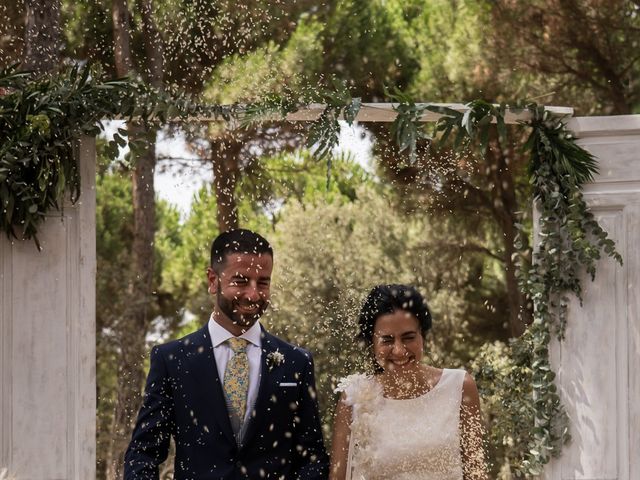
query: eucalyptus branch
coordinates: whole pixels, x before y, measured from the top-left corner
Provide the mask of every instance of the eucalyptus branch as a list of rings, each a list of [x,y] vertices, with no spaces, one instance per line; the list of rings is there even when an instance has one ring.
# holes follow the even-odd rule
[[[83,135],[95,136],[102,127],[101,120],[115,118],[134,119],[159,125],[174,117],[186,117],[199,113],[202,107],[183,94],[158,91],[140,82],[128,79],[102,80],[100,71],[88,65],[82,68],[75,66],[58,75],[37,77],[30,73],[17,72],[16,65],[0,71],[0,181],[0,229],[13,238],[33,239],[39,249],[37,231],[50,210],[61,211],[67,194],[72,204],[78,200],[80,193],[79,167],[73,151],[74,142]],[[108,153],[116,157],[119,148],[127,145],[125,129],[118,129],[108,144]],[[225,106],[211,106],[211,113],[224,117],[231,114]]]
[[[582,195],[582,184],[592,180],[598,168],[595,158],[575,143],[562,119],[554,118],[542,107],[533,104],[529,106],[533,118],[526,124],[532,131],[523,148],[531,154],[529,173],[534,190],[534,198],[540,214],[538,243],[530,268],[520,272],[520,287],[534,303],[534,323],[517,343],[527,348],[515,349],[516,354],[527,350],[533,367],[532,387],[535,411],[535,427],[529,443],[529,452],[522,466],[529,474],[539,475],[551,456],[558,456],[562,445],[569,440],[568,419],[553,382],[555,375],[550,365],[548,346],[553,329],[561,341],[564,337],[569,293],[582,299],[581,274],[586,270],[594,279],[596,262],[603,252],[622,264],[622,258],[615,249],[615,245],[588,210]]]
[[[334,89],[319,89],[318,94],[319,98],[325,107],[319,118],[310,127],[307,139],[307,147],[312,148],[315,157],[320,160],[327,159],[327,188],[329,188],[331,176],[332,158],[332,152],[338,143],[340,130],[339,119],[346,121],[348,125],[352,125],[361,107],[361,99],[352,97],[345,83],[334,81]]]
[[[420,121],[421,116],[428,107],[425,105],[418,105],[406,94],[396,88],[392,92],[385,88],[385,93],[389,99],[397,103],[393,110],[397,112],[397,116],[391,126],[391,132],[394,139],[399,148],[399,153],[408,150],[410,163],[414,164],[417,160],[417,143],[419,139],[432,140],[424,131],[424,126]]]
[[[293,99],[291,94],[283,96],[272,94],[258,102],[247,104],[240,108],[238,112],[240,123],[242,128],[247,128],[266,121],[285,120],[288,114],[296,112],[301,105]]]

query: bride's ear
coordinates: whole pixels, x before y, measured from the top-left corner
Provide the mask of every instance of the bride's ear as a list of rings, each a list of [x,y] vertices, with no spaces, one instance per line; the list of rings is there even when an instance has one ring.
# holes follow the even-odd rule
[[[382,373],[384,370],[384,364],[381,360],[376,357],[372,346],[371,345],[368,349],[370,360],[370,365],[371,363],[373,369],[373,373]]]
[[[423,365],[425,363],[429,365],[434,365],[433,350],[433,348],[429,348],[429,346],[427,341],[423,336],[423,357],[422,361]]]
[[[364,340],[360,340],[357,345],[360,352],[364,352],[364,355],[360,357],[363,363],[362,368],[366,373],[371,375],[382,372],[382,368],[375,356],[372,345],[368,345]]]

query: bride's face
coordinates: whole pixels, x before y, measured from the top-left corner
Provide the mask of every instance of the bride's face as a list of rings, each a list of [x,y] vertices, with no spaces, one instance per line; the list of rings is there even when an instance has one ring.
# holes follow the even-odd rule
[[[420,331],[418,319],[412,313],[402,310],[397,310],[392,313],[382,315],[375,321],[373,340],[373,350],[376,360],[385,371],[395,371],[399,373],[403,371],[412,369],[419,365],[423,355],[423,339]]]

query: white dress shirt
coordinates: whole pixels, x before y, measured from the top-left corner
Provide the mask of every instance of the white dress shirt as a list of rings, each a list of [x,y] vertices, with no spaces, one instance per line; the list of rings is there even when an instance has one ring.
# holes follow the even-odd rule
[[[261,330],[259,322],[257,322],[239,337],[247,340],[247,354],[249,366],[249,384],[247,398],[247,409],[243,423],[246,424],[254,407],[257,396],[259,385],[261,365]],[[218,375],[221,382],[224,382],[224,378],[227,364],[234,354],[232,349],[226,341],[234,335],[217,323],[211,315],[208,325],[208,329],[212,342]]]

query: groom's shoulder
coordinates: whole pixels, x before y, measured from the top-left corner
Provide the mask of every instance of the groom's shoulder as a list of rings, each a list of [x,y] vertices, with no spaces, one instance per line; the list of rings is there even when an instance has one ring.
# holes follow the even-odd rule
[[[194,347],[211,345],[211,341],[207,342],[209,338],[206,326],[199,329],[180,338],[168,341],[164,343],[156,345],[152,350],[154,350],[163,354],[170,354],[193,349]]]

